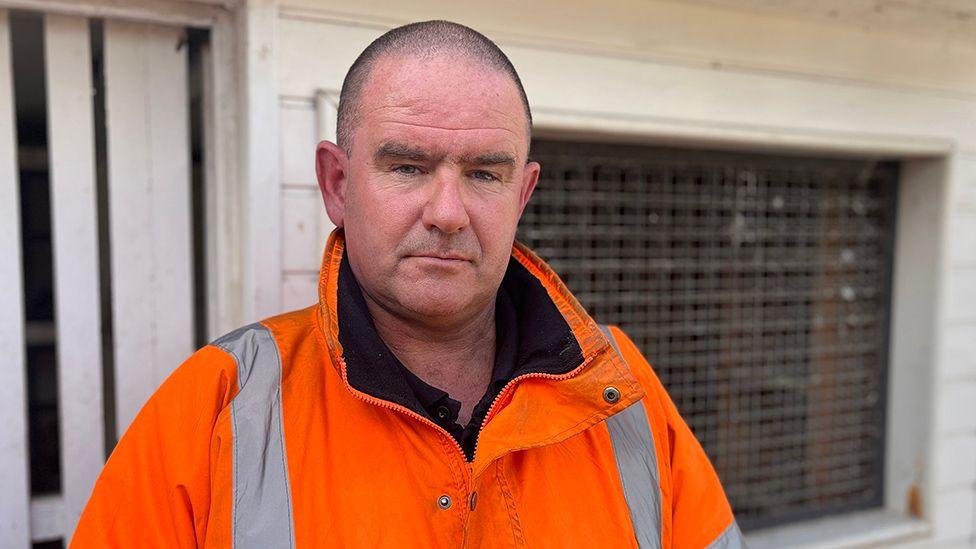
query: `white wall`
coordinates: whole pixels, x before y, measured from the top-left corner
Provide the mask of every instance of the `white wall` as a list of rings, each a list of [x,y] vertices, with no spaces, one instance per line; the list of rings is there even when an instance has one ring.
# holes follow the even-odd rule
[[[871,10],[810,13],[809,3],[778,4],[775,10],[759,0],[698,2],[632,1],[609,6],[592,2],[495,2],[483,7],[437,0],[387,6],[378,0],[349,3],[290,0],[279,5],[275,40],[281,216],[281,308],[297,308],[313,303],[322,244],[331,226],[323,212],[314,179],[313,150],[319,137],[331,135],[322,120],[334,106],[322,91],[335,93],[349,64],[371,40],[392,26],[412,20],[446,18],[469,24],[496,39],[518,67],[533,106],[538,133],[754,149],[868,154],[903,160],[919,205],[902,204],[903,220],[917,223],[916,238],[928,268],[898,267],[893,340],[891,418],[905,420],[889,427],[889,490],[886,506],[898,515],[906,510],[909,490],[917,486],[928,527],[903,529],[921,540],[911,546],[973,547],[976,521],[976,69],[976,22],[929,11],[908,19]],[[909,346],[913,331],[926,326],[932,336]],[[928,296],[908,311],[905,307],[915,290]]]

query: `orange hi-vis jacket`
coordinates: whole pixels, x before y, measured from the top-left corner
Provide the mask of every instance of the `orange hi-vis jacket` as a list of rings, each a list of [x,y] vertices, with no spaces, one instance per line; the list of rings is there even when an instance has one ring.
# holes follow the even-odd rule
[[[622,331],[597,325],[548,266],[520,243],[515,245],[504,284],[531,304],[520,311],[519,371],[497,394],[487,410],[470,461],[454,437],[429,418],[385,395],[362,391],[370,359],[342,347],[348,342],[337,291],[345,241],[340,229],[329,238],[320,277],[319,304],[238,329],[196,352],[165,381],[140,412],[109,458],[71,540],[72,547],[207,547],[211,548],[420,547],[544,547],[737,548],[745,546],[713,467],[641,353]]]

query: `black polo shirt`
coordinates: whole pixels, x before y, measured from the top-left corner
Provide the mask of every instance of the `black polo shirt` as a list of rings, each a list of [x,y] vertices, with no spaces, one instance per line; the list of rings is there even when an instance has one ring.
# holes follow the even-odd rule
[[[460,445],[469,461],[473,459],[477,438],[483,421],[496,396],[509,381],[521,375],[534,372],[560,374],[570,371],[582,362],[582,352],[567,323],[538,280],[515,260],[511,260],[496,298],[496,349],[492,375],[487,390],[473,410],[471,420],[463,426],[456,422],[461,403],[450,397],[446,392],[427,383],[406,368],[379,337],[359,285],[344,254],[339,268],[337,294],[337,312],[339,323],[339,339],[343,349],[347,379],[353,387],[363,392],[403,406],[443,427]]]
[[[456,421],[462,403],[450,397],[448,393],[427,383],[397,361],[401,370],[421,406],[426,412],[427,417],[446,429],[459,443],[469,460],[473,458],[474,445],[482,423],[494,399],[511,378],[516,366],[517,335],[514,329],[515,317],[514,307],[504,288],[500,288],[496,300],[496,351],[491,379],[485,393],[473,409],[470,420],[464,427]]]

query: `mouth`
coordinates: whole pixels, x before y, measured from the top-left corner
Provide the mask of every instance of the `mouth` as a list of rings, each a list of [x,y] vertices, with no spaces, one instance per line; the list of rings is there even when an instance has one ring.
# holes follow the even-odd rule
[[[406,257],[447,262],[470,262],[471,260],[464,256],[453,254],[414,254]]]

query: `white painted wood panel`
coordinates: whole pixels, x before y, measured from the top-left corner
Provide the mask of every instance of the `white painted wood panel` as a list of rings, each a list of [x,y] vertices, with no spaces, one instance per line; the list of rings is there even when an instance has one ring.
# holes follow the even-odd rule
[[[317,90],[324,89],[339,90],[346,72],[351,64],[369,43],[384,32],[377,28],[360,27],[316,21],[281,18],[279,24],[279,90],[282,96],[293,97],[313,97]],[[316,56],[300,50],[305,47],[322,47],[321,52],[328,52],[327,56]],[[329,38],[318,33],[335,33]]]
[[[247,187],[243,184],[240,136],[246,126],[241,106],[243,94],[238,60],[240,36],[236,12],[224,9],[211,28],[211,41],[207,50],[213,57],[203,56],[204,88],[204,160],[208,169],[207,185],[205,195],[207,212],[206,255],[208,261],[207,282],[207,294],[210,316],[208,324],[209,338],[214,339],[246,323],[243,282],[246,228],[244,210]]]
[[[281,180],[284,186],[302,186],[317,188],[317,181],[315,171],[315,148],[318,142],[316,134],[316,113],[311,102],[292,102],[282,103],[279,114],[279,118],[281,130]]]
[[[968,540],[964,538],[951,541],[940,541],[938,545],[934,545],[931,536],[931,532],[929,534],[904,543],[886,544],[875,544],[873,548],[896,549],[974,549]],[[873,547],[870,545],[860,547]]]
[[[320,90],[311,98],[282,100],[280,112],[281,134],[282,212],[282,307],[286,310],[304,307],[317,300],[316,284],[325,243],[334,226],[327,216],[317,184],[314,168],[314,153],[317,143],[324,139],[335,141],[335,117],[338,97],[335,92]]]
[[[286,272],[302,271],[307,272],[317,272],[320,266],[321,256],[327,233],[323,234],[320,210],[324,209],[318,188],[310,189],[283,189],[282,194],[283,226],[283,267]]]
[[[946,298],[945,318],[949,321],[976,322],[976,266],[951,267],[946,278],[944,291]]]
[[[969,152],[957,155],[955,167],[956,174],[955,178],[956,182],[952,202],[958,207],[960,211],[976,212],[976,152]]]
[[[287,310],[295,310],[307,307],[314,304],[318,301],[318,294],[317,287],[318,277],[317,273],[292,273],[294,274],[284,274],[282,287],[283,307]]]
[[[3,0],[3,4],[13,8],[84,17],[140,21],[171,25],[183,25],[193,27],[205,27],[214,23],[214,20],[230,11],[217,1],[207,0],[191,3],[175,3],[170,0],[147,0],[131,1],[109,0]]]
[[[104,443],[102,353],[99,275],[98,224],[96,190],[89,20],[78,17],[47,14],[45,18],[45,37],[50,175],[52,210],[53,250],[58,348],[58,370],[63,514],[64,531],[72,532],[104,462]]]
[[[932,342],[938,337],[941,267],[943,263],[941,241],[946,164],[944,160],[936,158],[909,162],[902,166],[893,261],[894,276],[892,289],[890,330],[892,334],[888,364],[887,402],[891,403],[886,414],[887,425],[898,425],[897,429],[887,429],[885,439],[885,507],[900,516],[909,516],[909,493],[923,487],[931,462],[934,398],[938,367]]]
[[[972,70],[976,30],[972,3],[954,9],[943,2],[916,1],[883,3],[867,0],[831,2],[789,2],[762,0],[699,0],[680,2],[665,0],[621,0],[605,5],[584,1],[536,0],[530,3],[517,0],[476,3],[436,0],[397,3],[384,0],[363,0],[353,3],[326,3],[319,0],[285,0],[281,8],[282,17],[310,21],[344,23],[351,27],[369,27],[378,33],[401,24],[429,19],[448,19],[472,26],[503,45],[526,44],[545,49],[599,53],[604,55],[755,73],[782,73],[804,79],[853,80],[872,86],[942,89],[972,94],[976,89],[976,74]],[[903,20],[891,26],[883,23],[897,12]]]
[[[326,140],[335,143],[337,140],[337,112],[340,95],[339,91],[320,89],[315,92],[314,102],[317,119],[316,128],[318,141]]]
[[[947,236],[949,261],[956,266],[971,267],[976,267],[976,211],[958,211],[950,218],[949,229]]]
[[[0,485],[3,491],[0,503],[0,547],[29,547],[30,543],[27,420],[26,407],[27,390],[25,376],[23,295],[19,188],[17,167],[10,41],[7,10],[0,9],[0,416],[4,426],[0,431]]]
[[[969,379],[976,380],[976,344],[976,322],[970,323],[951,323],[945,327],[943,334],[943,343],[944,347],[943,356],[945,367],[944,375],[947,380]]]
[[[247,114],[245,156],[246,214],[243,228],[246,232],[244,262],[245,322],[251,322],[281,312],[281,212],[279,146],[278,46],[279,29],[277,1],[273,0],[255,0],[248,3],[243,19],[243,30],[245,34],[244,69],[246,91],[244,108]]]
[[[30,504],[30,529],[32,541],[50,541],[65,537],[65,519],[66,515],[62,498],[56,494],[32,497]]]
[[[934,483],[937,490],[966,488],[976,485],[976,438],[971,435],[945,436],[940,437],[935,441],[936,447],[935,451],[936,461],[934,465]]]
[[[970,144],[976,142],[976,128],[959,117],[976,115],[976,104],[960,100],[865,87],[828,81],[811,81],[793,78],[787,75],[752,74],[640,62],[514,47],[508,53],[520,70],[528,95],[539,115],[539,125],[558,127],[562,116],[579,112],[609,121],[683,125],[690,134],[697,129],[706,137],[711,129],[765,133],[771,145],[777,144],[774,134],[807,133],[812,140],[823,136],[827,141],[851,134],[864,140],[893,138],[924,143],[925,139],[951,138]]]
[[[937,493],[933,502],[933,510],[932,517],[935,531],[933,541],[946,543],[933,543],[933,547],[946,547],[948,542],[952,542],[969,540],[972,533],[972,524],[971,520],[976,506],[976,493],[970,488],[962,488]]]
[[[955,139],[969,147],[976,145],[976,102],[824,79],[803,79],[788,73],[749,73],[612,56],[502,44],[521,75],[540,128],[565,129],[587,125],[596,132],[601,124],[619,134],[627,129],[643,134],[657,126],[660,139],[679,130],[703,140],[723,132],[757,133],[771,146],[801,131],[817,148],[829,148],[835,139],[846,137],[882,143],[891,138],[918,143],[919,151],[933,146],[933,140]],[[294,19],[282,19],[280,32],[281,94],[306,98],[320,88],[338,88],[347,69],[361,49],[381,33],[379,29]],[[320,52],[330,52],[327,60]]]
[[[179,48],[182,29],[140,23],[105,21],[105,67],[109,188],[110,202],[117,425],[120,435],[163,378],[193,351],[193,339],[188,138],[187,117],[186,48]]]
[[[976,430],[976,381],[947,381],[939,386],[935,404],[936,412],[936,437],[943,437],[965,435],[971,436]]]
[[[153,187],[153,213],[152,222],[155,268],[154,292],[157,297],[155,312],[156,341],[153,380],[157,386],[194,351],[192,225],[191,214],[188,73],[188,48],[177,46],[184,40],[184,31],[180,28],[151,25],[145,37],[148,69],[146,104],[148,109],[150,138],[150,171]]]

